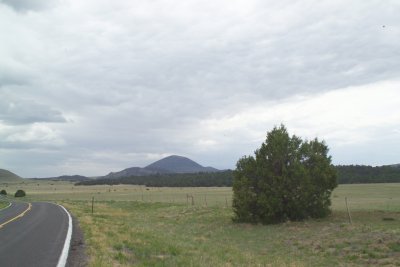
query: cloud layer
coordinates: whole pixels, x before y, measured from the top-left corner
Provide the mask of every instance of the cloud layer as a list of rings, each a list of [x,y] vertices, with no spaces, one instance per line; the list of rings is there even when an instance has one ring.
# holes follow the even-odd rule
[[[135,165],[143,165],[169,154],[179,154],[191,157],[203,164],[223,168],[232,168],[240,156],[251,153],[262,141],[267,131],[283,121],[293,133],[310,138],[317,136],[328,141],[335,163],[383,164],[398,163],[394,149],[399,148],[398,137],[399,92],[400,56],[398,49],[400,39],[399,2],[395,1],[356,1],[351,4],[346,1],[323,2],[319,1],[165,1],[84,1],[64,0],[0,1],[0,34],[7,37],[0,44],[0,165],[28,177],[79,173],[89,175],[99,175]],[[376,151],[369,157],[365,156],[367,151]],[[34,161],[27,163],[32,156]]]

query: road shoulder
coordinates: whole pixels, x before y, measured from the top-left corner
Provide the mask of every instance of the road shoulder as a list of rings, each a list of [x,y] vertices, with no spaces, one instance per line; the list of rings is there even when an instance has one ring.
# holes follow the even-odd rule
[[[73,228],[74,230],[72,234],[70,249],[66,266],[69,267],[83,267],[88,265],[88,262],[86,254],[86,245],[85,245],[83,232],[80,227],[78,221],[75,217],[71,215],[72,216]]]

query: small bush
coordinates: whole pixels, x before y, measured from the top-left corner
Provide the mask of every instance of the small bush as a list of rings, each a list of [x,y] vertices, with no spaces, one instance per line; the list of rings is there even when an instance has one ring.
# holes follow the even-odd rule
[[[25,191],[23,190],[17,190],[14,196],[17,197],[25,197],[26,195]]]
[[[6,189],[5,191],[4,189],[0,191],[0,195],[7,195]]]

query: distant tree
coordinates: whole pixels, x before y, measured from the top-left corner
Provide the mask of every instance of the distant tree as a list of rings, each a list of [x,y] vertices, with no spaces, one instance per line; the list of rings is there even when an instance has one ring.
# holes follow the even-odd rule
[[[305,141],[295,136],[290,137],[284,125],[280,125],[268,133],[266,140],[255,152],[255,157],[251,156],[241,158],[237,163],[234,173],[233,190],[233,208],[235,215],[234,220],[241,222],[258,222],[267,224],[282,222],[288,220],[300,220],[311,217],[316,218],[323,217],[329,214],[330,196],[333,189],[337,186],[335,169],[328,154],[328,147],[317,139],[310,141]]]
[[[4,189],[0,191],[0,195],[7,195],[6,189],[5,191]]]
[[[342,165],[336,166],[338,174],[338,183],[344,184],[361,183],[396,183],[400,182],[400,168],[395,165],[381,166],[374,167],[370,166],[360,165],[350,165],[346,166]]]
[[[109,185],[120,184],[128,184],[143,185],[153,187],[195,187],[232,186],[232,177],[233,175],[231,170],[226,171],[215,172],[209,173],[186,173],[158,174],[146,176],[135,176],[115,178],[109,178],[97,179],[75,183],[75,185],[100,185],[105,184]]]
[[[17,190],[14,196],[17,197],[25,197],[26,195],[25,191],[23,190]]]

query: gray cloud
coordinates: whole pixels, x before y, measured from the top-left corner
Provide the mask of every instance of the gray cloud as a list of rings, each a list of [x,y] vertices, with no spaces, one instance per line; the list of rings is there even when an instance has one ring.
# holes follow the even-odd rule
[[[3,96],[0,100],[0,122],[11,125],[30,124],[38,122],[66,122],[66,120],[63,116],[61,112],[54,109],[48,106],[36,103],[33,101],[10,98],[5,97]]]
[[[55,5],[58,1],[56,0],[1,0],[0,3],[2,3],[11,7],[15,10],[19,12],[32,11],[38,11],[46,9],[51,7]]]
[[[236,18],[234,14],[219,14],[214,9],[210,15],[194,13],[192,18],[175,18],[162,13],[148,14],[143,18],[136,18],[132,9],[120,10],[121,18],[114,17],[109,21],[80,21],[83,25],[82,36],[71,36],[64,45],[71,46],[72,61],[69,57],[56,70],[68,77],[72,87],[81,87],[78,94],[98,104],[106,99],[100,95],[107,95],[110,90],[129,97],[142,94],[143,98],[137,101],[157,101],[160,97],[170,105],[172,98],[192,111],[202,112],[201,103],[207,103],[207,110],[218,110],[226,97],[237,97],[249,101],[282,99],[295,94],[306,94],[330,90],[356,84],[365,84],[398,76],[400,70],[396,45],[399,41],[397,24],[394,20],[392,10],[388,5],[370,4],[360,4],[353,7],[341,3],[331,6],[319,4],[313,7],[316,11],[309,11],[300,2],[296,5],[285,7],[283,13],[301,14],[288,19],[285,26],[273,24],[275,20],[269,18],[276,10],[269,11],[269,5],[260,5],[260,10],[245,20]],[[382,28],[382,16],[388,22],[386,28]],[[133,21],[123,21],[131,16]],[[106,7],[98,7],[103,13]],[[104,100],[95,100],[99,96]],[[70,44],[71,40],[78,43]]]
[[[18,11],[42,11],[17,13],[0,5],[0,15],[6,26],[0,26],[0,34],[10,37],[0,42],[0,121],[10,127],[43,123],[47,127],[30,129],[16,128],[5,136],[2,147],[33,149],[66,146],[57,166],[66,171],[75,168],[84,169],[85,163],[96,175],[106,173],[109,168],[128,167],[127,161],[118,158],[129,158],[133,164],[143,165],[154,159],[145,155],[181,154],[190,156],[204,164],[222,168],[233,167],[235,159],[255,149],[254,134],[260,128],[267,129],[273,125],[245,125],[237,132],[227,130],[222,133],[228,142],[224,145],[206,146],[201,144],[221,143],[220,136],[213,136],[203,128],[202,122],[215,119],[223,122],[253,107],[271,106],[298,97],[309,97],[351,86],[366,85],[381,81],[396,80],[400,73],[400,55],[397,50],[400,40],[399,5],[397,1],[355,1],[351,5],[346,1],[323,2],[307,1],[183,1],[61,1],[54,5],[52,1],[2,1]],[[41,174],[58,170],[47,167],[31,168]],[[108,153],[119,155],[103,161],[96,156]],[[274,116],[281,120],[282,114],[278,112]],[[66,122],[67,117],[69,123],[51,124],[51,122]],[[48,138],[38,138],[44,133]]]

